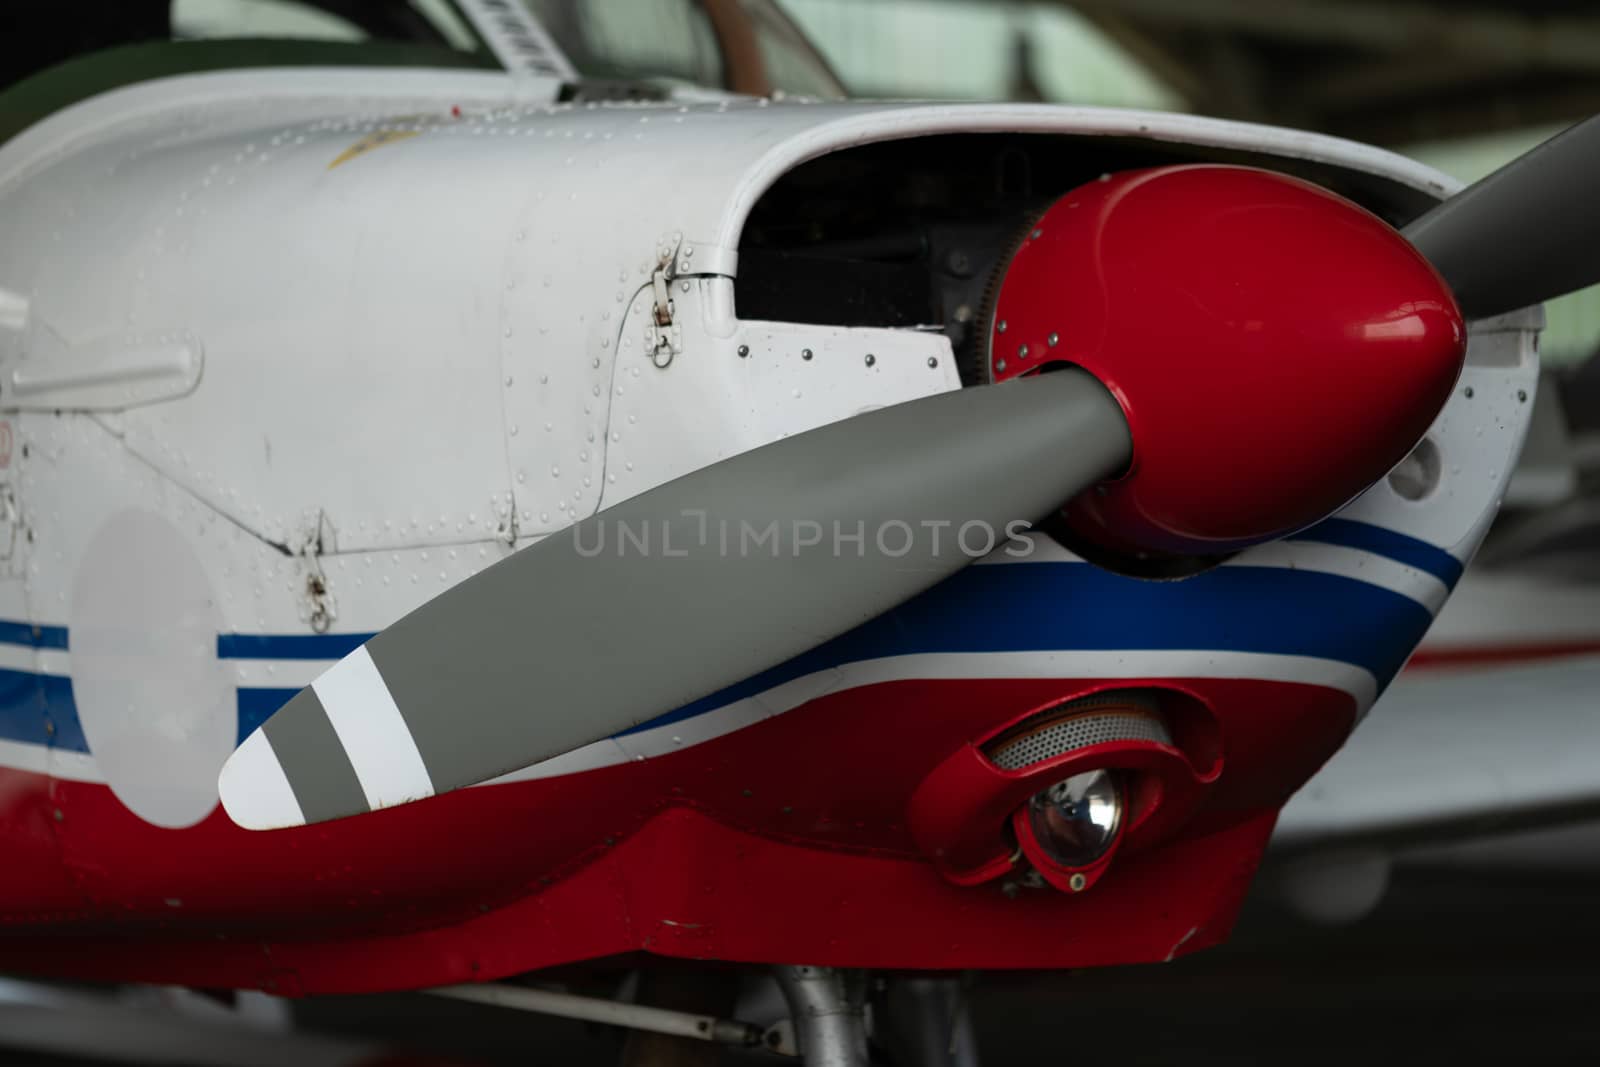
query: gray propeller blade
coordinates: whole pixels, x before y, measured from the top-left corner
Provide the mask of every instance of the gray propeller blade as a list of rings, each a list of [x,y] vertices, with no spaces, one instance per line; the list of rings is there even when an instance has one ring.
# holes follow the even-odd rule
[[[981,549],[989,531],[1003,544],[1009,522],[1036,520],[1130,462],[1131,438],[1119,406],[1097,379],[1075,368],[1008,382],[960,390],[866,413],[731,457],[616,505],[503,560],[392,624],[291,699],[233,754],[218,779],[222,802],[235,823],[255,830],[316,822],[390,806],[483,781],[628,729],[795,656],[905,601],[973,561],[957,536],[968,522],[966,546]]]
[[[1600,213],[1595,210],[1596,187],[1600,180],[1600,119],[1597,115],[1568,129],[1445,201],[1407,226],[1402,232],[1435,267],[1450,286],[1467,319],[1483,318],[1520,308],[1600,282]]]

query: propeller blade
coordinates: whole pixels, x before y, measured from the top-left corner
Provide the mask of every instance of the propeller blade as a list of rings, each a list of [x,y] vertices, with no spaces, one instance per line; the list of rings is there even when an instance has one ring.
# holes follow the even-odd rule
[[[1599,115],[1571,127],[1445,201],[1408,225],[1402,232],[1434,266],[1450,286],[1466,319],[1479,319],[1517,309],[1600,282],[1600,214],[1593,210],[1595,182],[1600,178],[1600,119]]]
[[[400,619],[303,689],[244,742],[225,765],[218,780],[223,806],[237,824],[255,830],[317,822],[391,806],[487,780],[628,729],[782,662],[903,602],[973,561],[957,538],[964,524],[984,523],[1003,544],[1009,522],[1037,519],[1130,463],[1132,438],[1119,405],[1093,376],[1074,368],[996,385],[967,388],[861,414],[724,460],[606,509],[503,560]]]

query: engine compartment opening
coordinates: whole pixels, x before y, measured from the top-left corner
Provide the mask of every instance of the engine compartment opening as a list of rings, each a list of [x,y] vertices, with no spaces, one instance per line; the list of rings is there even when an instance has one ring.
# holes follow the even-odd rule
[[[1262,167],[1310,180],[1352,200],[1397,227],[1433,205],[1430,195],[1394,180],[1324,164],[1250,152],[1122,137],[978,133],[937,135],[859,145],[813,159],[784,174],[755,203],[741,236],[735,295],[741,318],[795,322],[931,330],[947,335],[967,385],[987,380],[982,347],[1004,266],[1036,217],[1067,191],[1110,172],[1186,162],[1220,162]]]

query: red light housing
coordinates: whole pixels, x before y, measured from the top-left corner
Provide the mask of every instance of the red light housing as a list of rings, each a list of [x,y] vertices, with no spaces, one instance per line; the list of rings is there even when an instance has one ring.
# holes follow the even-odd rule
[[[911,797],[907,823],[918,844],[946,880],[966,886],[986,882],[1012,872],[1020,851],[1050,883],[1073,893],[1088,887],[1105,872],[1114,856],[1126,850],[1139,851],[1169,836],[1198,806],[1204,790],[1222,771],[1216,719],[1199,699],[1177,688],[1090,689],[1033,709],[950,755],[923,780]],[[1123,790],[1121,826],[1104,851],[1079,868],[1056,862],[1028,824],[1025,811],[1031,797],[1064,780],[1096,770],[1116,770]],[[1018,767],[1005,757],[1008,746],[1028,741],[1056,725],[1117,716],[1160,718],[1163,739],[1139,729],[1123,730],[1116,740],[1100,740],[1090,731],[1056,753],[1037,749]]]

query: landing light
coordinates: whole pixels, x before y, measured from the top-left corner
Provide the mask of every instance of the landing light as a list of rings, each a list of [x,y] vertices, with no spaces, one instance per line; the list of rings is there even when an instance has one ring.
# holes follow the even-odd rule
[[[1024,852],[1033,852],[1030,843],[1056,866],[1068,869],[1087,867],[1106,854],[1115,843],[1123,823],[1124,791],[1116,773],[1105,769],[1096,769],[1071,776],[1032,796],[1025,809],[1027,829],[1022,833]]]

